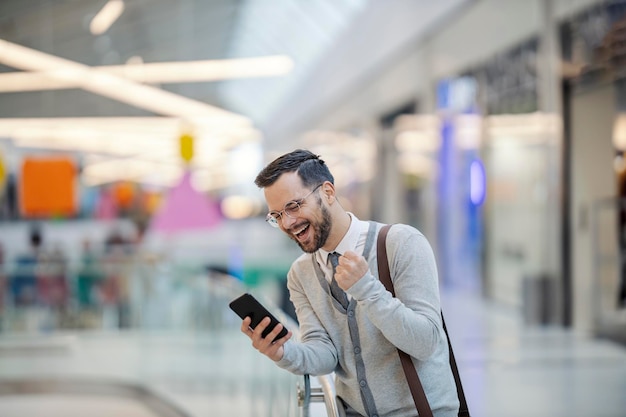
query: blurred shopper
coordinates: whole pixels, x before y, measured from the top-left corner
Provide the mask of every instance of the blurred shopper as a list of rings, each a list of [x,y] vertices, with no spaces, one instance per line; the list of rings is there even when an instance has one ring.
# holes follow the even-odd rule
[[[410,355],[419,375],[434,416],[457,416],[459,405],[455,384],[449,363],[447,339],[441,322],[438,280],[433,252],[425,237],[416,229],[407,225],[394,224],[387,237],[387,249],[397,298],[387,291],[377,276],[376,236],[383,224],[359,220],[355,215],[344,210],[337,197],[333,177],[324,161],[307,150],[296,150],[273,161],[258,174],[255,183],[262,188],[270,211],[267,218],[269,224],[279,228],[298,244],[304,252],[292,265],[288,274],[288,289],[297,314],[301,333],[300,341],[291,340],[291,333],[273,343],[283,325],[278,326],[263,339],[262,334],[269,322],[267,318],[253,330],[249,328],[250,318],[244,319],[241,330],[252,340],[253,346],[283,368],[297,374],[321,375],[335,372],[337,394],[348,416],[416,416],[417,412],[396,349],[401,349]],[[331,262],[336,254],[340,254],[334,277]]]
[[[130,326],[129,305],[129,282],[132,271],[133,257],[133,248],[116,228],[112,233],[107,239],[105,243],[105,252],[102,259],[103,263],[103,278],[100,289],[101,300],[105,315],[110,312],[115,316],[113,325],[120,328],[126,328]]]
[[[11,297],[13,304],[17,306],[28,306],[36,304],[37,296],[37,275],[39,262],[43,253],[43,237],[39,224],[32,224],[29,233],[29,242],[30,246],[27,252],[19,255],[16,259],[15,272],[11,275],[9,284]]]
[[[100,286],[102,278],[102,272],[99,258],[93,250],[91,241],[86,237],[82,243],[82,250],[79,269],[77,274],[76,285],[76,291],[78,304],[81,309],[93,309],[99,304],[100,296]]]
[[[0,219],[4,218],[9,220],[13,220],[19,218],[17,203],[17,187],[14,174],[9,173],[3,190],[0,185]]]
[[[68,278],[68,261],[65,253],[60,243],[56,243],[45,253],[41,255],[38,261],[41,266],[37,275],[37,284],[38,300],[41,305],[59,310],[64,309],[67,305],[69,295]]]

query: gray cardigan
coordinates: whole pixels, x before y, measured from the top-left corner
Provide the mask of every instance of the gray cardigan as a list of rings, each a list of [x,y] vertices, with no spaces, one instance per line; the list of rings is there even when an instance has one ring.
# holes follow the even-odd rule
[[[454,379],[450,369],[446,336],[441,323],[438,281],[434,255],[426,238],[412,226],[399,224],[392,226],[387,237],[387,249],[391,274],[397,299],[392,296],[378,279],[376,245],[375,241],[382,224],[372,222],[364,252],[371,270],[347,291],[352,297],[347,312],[330,294],[329,285],[315,259],[314,254],[303,254],[293,264],[288,274],[288,286],[300,325],[300,341],[290,340],[284,345],[284,357],[277,363],[281,367],[296,374],[324,375],[335,372],[337,395],[361,415],[397,417],[413,416],[417,414],[397,353],[398,347],[412,357],[434,415],[438,417],[456,417],[459,405]]]

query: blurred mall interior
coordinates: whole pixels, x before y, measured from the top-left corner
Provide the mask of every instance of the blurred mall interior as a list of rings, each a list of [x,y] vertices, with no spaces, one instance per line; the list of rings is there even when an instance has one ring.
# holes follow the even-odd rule
[[[254,293],[297,333],[297,324],[285,285],[287,271],[301,250],[284,235],[265,224],[266,202],[252,180],[264,165],[284,152],[303,147],[321,155],[333,172],[341,204],[362,219],[414,225],[429,239],[437,258],[443,309],[473,417],[626,416],[626,4],[626,0],[1,0],[0,5],[0,416],[336,416],[332,375],[307,378],[286,373],[254,350],[227,303],[245,291]]]

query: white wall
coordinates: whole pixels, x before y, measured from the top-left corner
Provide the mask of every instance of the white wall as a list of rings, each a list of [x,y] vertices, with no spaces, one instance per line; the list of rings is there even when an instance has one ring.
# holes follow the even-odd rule
[[[613,85],[607,85],[575,96],[572,102],[572,154],[571,177],[571,230],[572,260],[571,265],[574,287],[574,321],[577,328],[584,330],[591,330],[593,295],[599,282],[593,263],[593,254],[599,243],[592,240],[592,223],[594,222],[592,206],[598,199],[615,196],[616,180],[613,168],[614,151],[612,143],[612,128],[615,115],[615,99]],[[615,245],[616,239],[612,242],[602,242],[604,247]]]
[[[436,81],[442,78],[456,75],[486,61],[495,54],[503,52],[538,33],[541,23],[540,0],[492,0],[429,2],[442,4],[440,8],[432,12],[435,19],[429,28],[418,28],[423,25],[417,4],[427,2],[394,0],[382,2],[368,11],[370,19],[383,13],[389,23],[385,26],[371,25],[367,15],[325,57],[306,88],[296,91],[276,117],[289,123],[276,123],[276,129],[268,125],[268,144],[291,148],[299,133],[318,127],[341,129],[361,124],[363,120],[375,118],[412,98],[420,98],[427,109],[433,109],[433,89]],[[555,15],[561,20],[603,0],[557,0],[555,4]],[[400,33],[402,25],[413,27],[412,31]]]
[[[393,73],[398,63],[413,51],[419,39],[440,28],[440,24],[447,15],[463,5],[471,3],[470,0],[417,1],[413,0],[369,1],[368,6],[349,29],[321,59],[303,86],[295,90],[266,125],[262,126],[268,148],[292,149],[299,133],[312,128],[325,125],[325,118],[344,108],[345,104],[359,97],[361,91],[372,89],[371,99],[358,101],[354,113],[348,111],[347,115],[371,115],[373,111],[380,112],[386,104],[399,102],[397,96],[411,97],[415,95],[414,75],[407,77],[407,82],[396,82],[392,89],[378,83],[382,78],[387,79],[387,73]],[[355,122],[351,117],[337,121],[342,128]]]

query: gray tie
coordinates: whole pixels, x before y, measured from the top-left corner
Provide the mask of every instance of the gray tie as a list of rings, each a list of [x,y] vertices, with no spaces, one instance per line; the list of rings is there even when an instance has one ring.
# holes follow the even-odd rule
[[[329,259],[332,266],[333,272],[333,276],[330,285],[330,289],[333,296],[346,310],[348,306],[348,299],[346,294],[339,286],[337,282],[334,277],[340,254],[336,252],[329,253]]]

